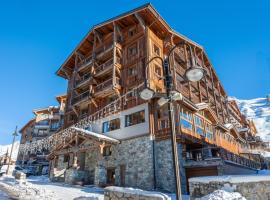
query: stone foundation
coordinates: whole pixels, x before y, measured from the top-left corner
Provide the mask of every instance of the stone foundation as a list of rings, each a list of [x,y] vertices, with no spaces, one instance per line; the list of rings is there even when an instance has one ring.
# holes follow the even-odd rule
[[[226,176],[222,177],[217,177],[218,179],[214,181],[204,181],[200,181],[201,178],[195,178],[195,181],[194,179],[189,182],[190,194],[192,199],[199,198],[203,196],[207,195],[215,191],[215,190],[222,189],[229,191],[236,192],[238,192],[244,197],[248,200],[265,200],[270,199],[270,176],[260,180],[260,176],[259,175],[255,176],[250,176],[246,175],[248,176],[236,176],[235,179],[237,180],[230,181],[226,180],[227,178]]]
[[[175,181],[173,165],[171,140],[161,140],[163,141],[159,141],[155,142],[155,154],[156,160],[155,158],[156,168],[156,175],[157,187],[158,189],[167,191],[171,192],[175,192]],[[186,194],[187,192],[186,177],[185,170],[183,166],[184,160],[183,162],[182,149],[182,145],[178,143],[178,155],[180,168],[181,184],[182,194]]]

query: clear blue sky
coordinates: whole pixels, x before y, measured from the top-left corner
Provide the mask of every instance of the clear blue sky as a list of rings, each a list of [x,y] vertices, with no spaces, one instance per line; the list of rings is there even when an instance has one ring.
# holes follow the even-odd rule
[[[55,72],[69,54],[93,25],[98,23],[148,2],[141,0],[126,0],[80,1],[56,0],[39,1],[33,0],[17,1],[11,0],[1,2],[0,11],[0,90],[1,94],[0,103],[0,144],[6,144],[11,142],[11,134],[17,124],[21,128],[33,116],[32,109],[56,104],[55,96],[66,92],[66,83],[64,79],[56,76]],[[204,46],[228,94],[239,98],[246,99],[265,96],[270,90],[270,4],[268,0],[252,1],[245,0],[209,1],[154,0],[150,1],[172,28]]]

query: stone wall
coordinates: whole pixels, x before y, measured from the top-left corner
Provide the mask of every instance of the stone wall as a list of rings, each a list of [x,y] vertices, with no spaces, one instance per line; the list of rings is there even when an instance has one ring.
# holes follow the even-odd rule
[[[89,178],[97,185],[105,185],[107,180],[107,169],[109,168],[115,170],[115,185],[121,186],[121,174],[120,170],[121,166],[125,166],[124,179],[124,186],[129,187],[135,187],[145,189],[154,189],[154,180],[153,157],[153,144],[148,135],[135,138],[121,141],[121,143],[117,145],[112,145],[111,150],[112,152],[110,156],[104,156],[101,154],[99,149],[93,149],[86,152],[86,162],[85,168],[89,173]]]
[[[51,164],[50,179],[53,181],[62,181],[60,182],[64,181],[65,177],[65,173],[67,166],[68,168],[68,163],[64,162],[64,156],[62,155],[60,155],[58,159],[57,167],[54,167],[54,165],[52,165]],[[53,161],[50,163],[53,164],[51,163],[55,161]]]
[[[175,190],[175,181],[173,165],[172,152],[171,140],[161,140],[163,141],[159,141],[155,142],[155,154],[156,172],[157,188],[161,190],[165,190],[170,192],[174,192]],[[182,149],[182,145],[178,143],[178,153],[180,169],[181,183],[182,194],[186,194],[187,192],[186,177],[185,170],[183,166],[184,160],[183,162]]]
[[[171,198],[164,194],[156,192],[152,192],[135,189],[128,188],[114,187],[106,187],[104,193],[104,200],[140,200],[138,199],[145,200],[167,200],[171,199]]]
[[[264,180],[259,180],[261,179],[255,180],[258,179],[254,176],[250,176],[242,177],[235,176],[238,181],[227,181],[226,178],[219,177],[219,179],[215,181],[193,181],[192,178],[189,183],[190,193],[192,199],[199,198],[203,196],[207,195],[215,191],[215,190],[222,189],[228,191],[234,192],[238,192],[244,197],[248,200],[265,200],[270,199],[270,176]],[[255,178],[252,179],[252,177],[255,177]],[[257,177],[259,177],[258,174]]]

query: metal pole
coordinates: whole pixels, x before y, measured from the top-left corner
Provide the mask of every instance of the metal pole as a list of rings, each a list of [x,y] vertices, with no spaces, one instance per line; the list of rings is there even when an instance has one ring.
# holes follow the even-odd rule
[[[164,59],[163,66],[165,74],[166,90],[167,96],[169,99],[168,105],[169,119],[171,135],[172,150],[173,162],[174,171],[176,186],[176,194],[177,200],[182,200],[181,191],[181,183],[180,176],[179,165],[178,152],[176,135],[175,126],[174,107],[172,97],[171,99],[172,85],[172,78],[170,73],[169,64],[169,57],[168,56],[165,60]]]
[[[15,140],[15,138],[17,135],[17,125],[15,131],[13,134],[13,140],[10,154],[9,159],[8,165],[6,173],[7,175],[8,173],[11,162],[13,149]]]

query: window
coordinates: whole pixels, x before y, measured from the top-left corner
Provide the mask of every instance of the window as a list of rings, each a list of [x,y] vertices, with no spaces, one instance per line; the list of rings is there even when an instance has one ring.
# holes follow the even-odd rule
[[[110,156],[112,152],[111,151],[111,147],[109,146],[105,146],[103,149],[103,156]]]
[[[145,121],[145,111],[144,110],[128,115],[125,116],[125,120],[126,124],[125,125],[126,127],[134,125],[141,123],[144,123]]]
[[[137,75],[137,70],[136,66],[131,66],[133,67],[128,68],[128,76],[132,76]]]
[[[161,75],[161,67],[159,65],[155,65],[155,74],[159,77],[161,77],[162,73]]]
[[[154,43],[153,49],[154,53],[159,56],[160,56],[160,48],[156,45]]]
[[[69,154],[65,154],[64,157],[63,163],[64,162],[65,163],[69,162],[70,158]]]
[[[192,130],[193,128],[192,115],[189,111],[182,109],[182,111],[180,113],[180,122],[182,127],[186,129]]]
[[[112,119],[114,120],[107,121],[103,123],[103,133],[109,132],[115,130],[119,129],[120,127],[120,119],[118,118],[116,119]]]
[[[130,30],[129,28],[128,35],[130,37],[134,36],[137,32],[137,29],[135,28],[131,28]]]
[[[59,123],[57,122],[52,122],[51,127],[52,130],[55,130],[59,128]]]
[[[137,43],[136,43],[132,45],[128,48],[128,57],[131,57],[136,55],[137,53]]]
[[[206,122],[205,125],[206,136],[209,140],[213,140],[213,126],[210,124]]]
[[[203,120],[203,119],[198,116],[195,116],[195,132],[200,135],[204,135]]]

